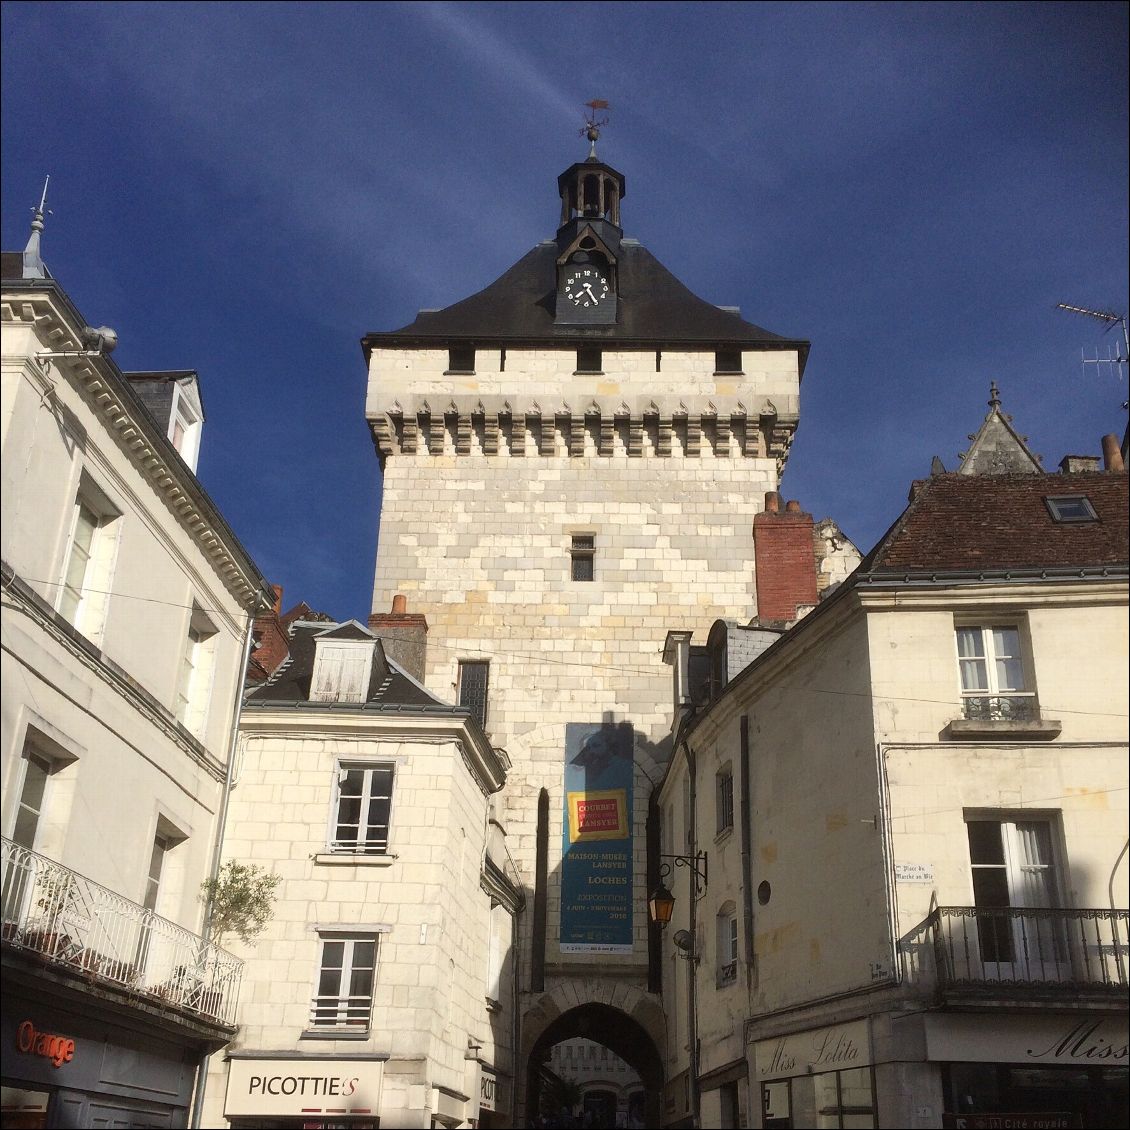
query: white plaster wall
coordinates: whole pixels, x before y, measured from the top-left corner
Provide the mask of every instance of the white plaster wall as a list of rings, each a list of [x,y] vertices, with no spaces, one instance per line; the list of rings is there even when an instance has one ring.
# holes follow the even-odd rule
[[[39,849],[136,903],[143,899],[152,843],[159,817],[187,838],[170,851],[159,897],[158,912],[195,931],[200,923],[199,884],[207,874],[240,674],[243,612],[201,547],[172,511],[60,362],[49,362],[46,372],[29,355],[51,348],[43,317],[36,324],[5,322],[2,335],[3,441],[0,475],[3,511],[0,551],[22,582],[54,607],[65,562],[76,493],[84,470],[118,508],[116,555],[104,630],[96,646],[125,676],[117,685],[98,658],[40,624],[6,596],[3,612],[2,760],[4,833],[11,833],[23,777],[23,748],[29,725],[47,735],[63,767],[49,779]],[[216,661],[202,751],[180,733],[171,713],[192,603],[207,608],[216,630]]]
[[[869,607],[877,727],[882,738],[903,741],[935,741],[950,721],[961,716],[961,696],[954,635],[956,623],[1016,623],[1022,627],[1029,666],[1030,689],[1036,690],[1041,717],[1059,720],[1063,728],[1056,741],[1127,741],[1126,692],[1130,676],[1125,586],[1114,584],[995,586],[981,590],[902,598],[885,610]]]

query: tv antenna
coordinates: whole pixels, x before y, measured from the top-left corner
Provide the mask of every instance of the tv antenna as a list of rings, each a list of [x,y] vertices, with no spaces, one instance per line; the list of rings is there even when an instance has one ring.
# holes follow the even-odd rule
[[[1108,311],[1096,310],[1066,303],[1058,303],[1056,308],[1096,319],[1106,324],[1105,334],[1116,325],[1121,325],[1123,341],[1120,348],[1117,344],[1107,343],[1106,356],[1102,356],[1096,345],[1093,357],[1088,357],[1085,347],[1081,352],[1084,368],[1088,365],[1094,365],[1099,371],[1121,379],[1130,354],[1130,341],[1127,330],[1127,318],[1125,314],[1118,314]]]
[[[596,143],[600,135],[600,129],[610,123],[607,114],[602,118],[598,118],[598,112],[610,109],[609,103],[601,99],[594,99],[585,104],[589,111],[585,118],[585,123],[579,131],[579,135],[586,138],[590,141],[589,159],[596,159]]]

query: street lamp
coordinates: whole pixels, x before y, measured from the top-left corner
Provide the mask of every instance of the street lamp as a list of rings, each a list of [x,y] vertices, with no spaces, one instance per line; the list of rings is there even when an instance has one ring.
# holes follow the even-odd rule
[[[674,897],[662,880],[671,873],[672,863],[661,862],[659,870],[660,882],[649,897],[648,906],[650,920],[664,929],[671,921],[675,901]],[[694,874],[694,882],[691,894],[692,906],[707,888],[708,860],[706,852],[699,852],[692,855],[676,855],[660,854],[660,860],[672,860],[674,867],[688,867]]]
[[[672,917],[675,900],[673,895],[661,881],[648,899],[648,908],[650,920],[665,929]]]

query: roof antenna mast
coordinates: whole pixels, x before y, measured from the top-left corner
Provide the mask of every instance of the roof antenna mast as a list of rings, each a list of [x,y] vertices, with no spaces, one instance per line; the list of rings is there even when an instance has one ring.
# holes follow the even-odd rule
[[[590,141],[590,151],[587,159],[596,160],[596,143],[600,135],[600,129],[609,123],[609,117],[597,118],[598,111],[611,109],[609,103],[601,99],[594,99],[585,104],[590,111],[585,118],[585,125],[579,130],[579,135],[586,138]]]
[[[1105,371],[1122,379],[1130,350],[1127,327],[1127,318],[1125,314],[1120,315],[1109,311],[1095,310],[1065,303],[1058,303],[1057,308],[1070,312],[1094,318],[1105,323],[1107,332],[1116,325],[1121,324],[1123,340],[1121,350],[1116,346],[1107,345],[1107,357],[1100,357],[1097,346],[1094,357],[1087,358],[1085,350],[1081,353],[1084,367],[1088,364],[1107,367]]]

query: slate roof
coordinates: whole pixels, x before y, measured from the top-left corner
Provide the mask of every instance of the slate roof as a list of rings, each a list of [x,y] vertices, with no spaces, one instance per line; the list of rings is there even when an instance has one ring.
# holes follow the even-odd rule
[[[201,413],[203,418],[203,399],[196,370],[171,370],[169,371],[129,371],[123,373],[138,397],[159,425],[167,427],[171,417],[175,386],[178,381],[188,378],[197,378],[196,394],[200,403]]]
[[[1130,564],[1130,536],[1128,478],[1126,472],[1081,472],[1068,474],[1041,474],[969,475],[958,473],[940,474],[918,484],[909,506],[859,566],[856,577],[989,570],[1068,570],[1103,567],[1125,570]],[[1099,518],[1096,522],[1055,522],[1046,504],[1046,497],[1086,495]]]
[[[558,244],[550,240],[535,247],[487,288],[440,311],[422,311],[412,323],[394,332],[368,334],[361,340],[367,356],[373,347],[429,346],[441,342],[575,343],[579,339],[622,345],[744,346],[765,349],[798,349],[803,369],[810,343],[783,337],[743,320],[737,313],[726,311],[697,297],[647,250],[631,240],[621,243],[617,264],[620,300],[616,325],[555,325],[555,314]]]
[[[433,696],[392,661],[388,660],[379,639],[353,621],[345,624],[299,621],[290,626],[290,655],[267,681],[248,692],[247,707],[273,708],[281,704],[305,703],[312,706],[309,699],[316,648],[315,640],[320,636],[344,639],[374,639],[375,653],[370,681],[366,696],[366,703],[392,708],[401,707],[450,711],[458,709]]]
[[[8,251],[0,253],[0,278],[7,280],[23,279],[23,252]]]

